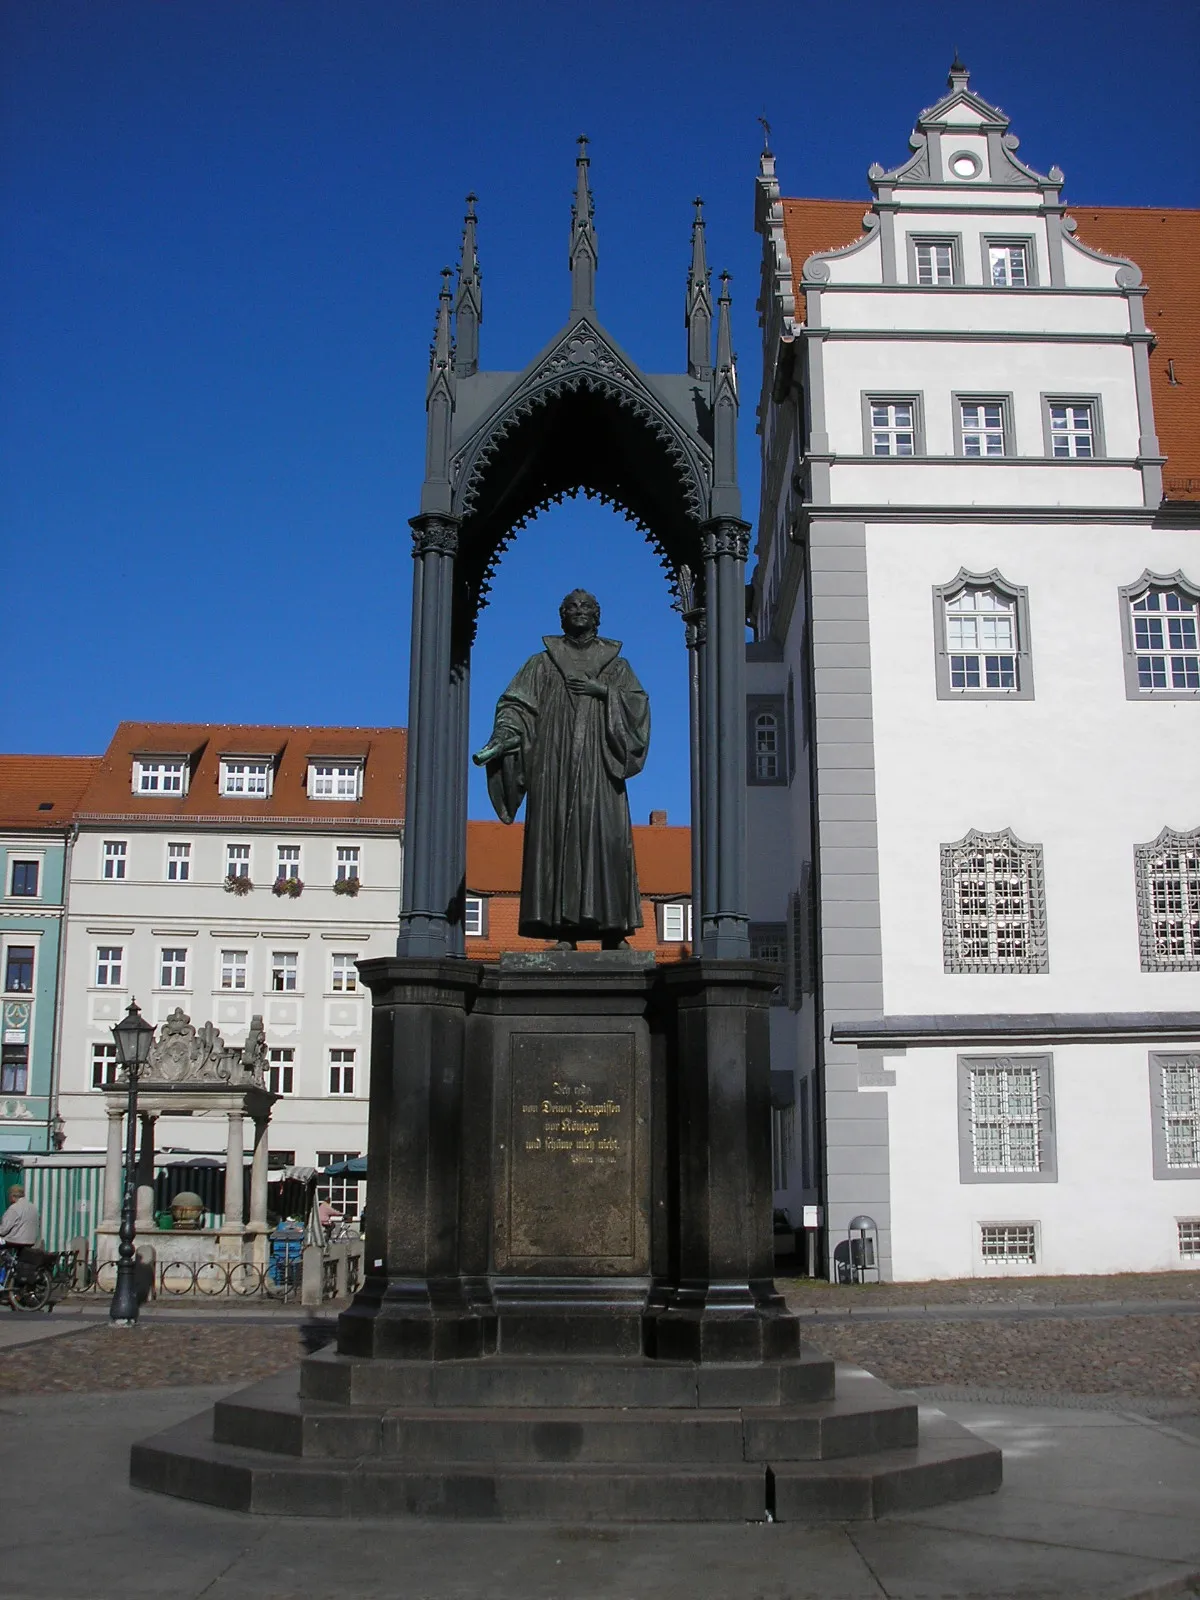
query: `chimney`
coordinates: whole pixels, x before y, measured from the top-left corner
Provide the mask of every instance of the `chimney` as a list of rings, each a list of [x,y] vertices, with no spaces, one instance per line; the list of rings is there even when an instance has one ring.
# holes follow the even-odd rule
[[[649,815],[649,825],[653,827],[666,827],[668,822],[668,814],[666,810],[652,810]]]

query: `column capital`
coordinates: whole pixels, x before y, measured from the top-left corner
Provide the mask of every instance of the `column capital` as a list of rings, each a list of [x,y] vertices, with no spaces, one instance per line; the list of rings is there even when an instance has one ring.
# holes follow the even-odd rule
[[[705,560],[721,557],[731,557],[745,562],[749,557],[750,524],[733,517],[716,517],[703,524],[701,530],[701,553]]]
[[[436,513],[426,513],[410,519],[412,534],[414,559],[432,553],[455,557],[458,552],[459,519]]]

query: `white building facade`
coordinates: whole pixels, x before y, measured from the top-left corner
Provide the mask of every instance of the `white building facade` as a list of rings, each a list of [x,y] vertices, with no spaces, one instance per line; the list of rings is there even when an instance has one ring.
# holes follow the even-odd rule
[[[111,1028],[134,998],[156,1027],[180,1007],[197,1027],[211,1020],[229,1045],[241,1045],[256,1014],[264,1021],[275,1103],[268,1135],[273,1166],[312,1165],[366,1152],[371,1002],[354,965],[366,957],[394,954],[401,878],[404,730],[216,727],[122,724],[79,808],[70,868],[58,1100],[69,1148],[104,1148],[107,1136],[103,1087],[116,1076]],[[162,1117],[153,1137],[159,1153],[187,1151],[225,1157],[220,1119]],[[334,1197],[353,1215],[357,1208],[357,1185]]]
[[[763,490],[748,665],[751,905],[756,946],[785,960],[784,1004],[773,1013],[774,1067],[795,1074],[794,1157],[777,1198],[798,1223],[804,1202],[823,1206],[824,1262],[835,1273],[851,1217],[865,1213],[878,1225],[881,1274],[903,1280],[988,1274],[1146,1271],[1200,1266],[1200,503],[1164,499],[1140,268],[1080,244],[1063,209],[1061,172],[1038,173],[1021,163],[1004,114],[975,95],[957,60],[944,99],[920,116],[904,167],[870,170],[871,204],[848,229],[844,204],[784,200],[768,153],[758,183],[758,226],[763,238]]]

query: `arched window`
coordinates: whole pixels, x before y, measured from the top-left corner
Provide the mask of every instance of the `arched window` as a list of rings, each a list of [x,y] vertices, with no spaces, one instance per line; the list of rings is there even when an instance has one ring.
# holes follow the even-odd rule
[[[1180,571],[1165,577],[1146,572],[1137,583],[1122,589],[1122,625],[1125,645],[1127,694],[1129,698],[1193,697],[1200,692],[1200,591]]]
[[[746,782],[751,785],[787,785],[789,781],[790,734],[785,719],[785,696],[781,694],[751,694],[747,699],[746,731],[747,743]]]
[[[775,712],[759,712],[754,719],[755,774],[760,782],[771,782],[777,780],[779,773],[779,721]]]
[[[1200,829],[1182,833],[1165,827],[1154,842],[1136,847],[1138,910],[1142,971],[1200,970]]]
[[[941,846],[945,970],[949,973],[984,972],[1043,972],[1048,970],[1041,846],[1024,844],[1008,829],[988,834],[973,830],[960,841]]]
[[[972,574],[961,569],[953,581],[934,589],[935,628],[937,637],[936,678],[939,698],[1033,698],[1026,588],[1009,583],[996,570],[986,574]]]

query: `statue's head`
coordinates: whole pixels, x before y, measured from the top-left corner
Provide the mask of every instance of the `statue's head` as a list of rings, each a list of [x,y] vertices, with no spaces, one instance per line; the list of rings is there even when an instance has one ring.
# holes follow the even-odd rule
[[[569,635],[579,635],[598,629],[601,615],[599,603],[591,593],[582,589],[575,589],[564,598],[559,609],[560,619],[564,632]]]

